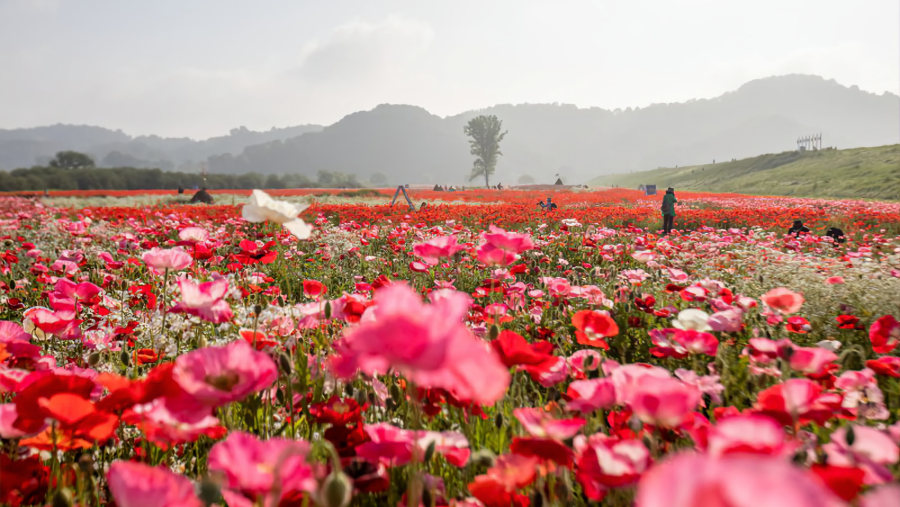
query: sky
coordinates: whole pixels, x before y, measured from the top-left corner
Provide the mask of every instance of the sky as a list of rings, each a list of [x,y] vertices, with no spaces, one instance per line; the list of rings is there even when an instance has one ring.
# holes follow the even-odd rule
[[[757,0],[750,2],[711,0],[444,0],[151,0],[0,0],[0,129],[63,123],[98,125],[128,133],[200,138],[223,135],[238,125],[257,130],[311,123],[328,125],[351,113],[385,103],[414,104],[442,117],[501,103],[568,103],[584,107],[623,108],[717,96],[755,78],[794,73],[814,74],[875,93],[900,93],[900,3],[896,0]]]

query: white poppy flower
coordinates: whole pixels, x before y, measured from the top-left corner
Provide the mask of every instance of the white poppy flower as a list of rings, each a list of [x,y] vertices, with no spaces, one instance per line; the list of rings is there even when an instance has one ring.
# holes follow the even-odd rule
[[[245,204],[242,209],[242,216],[246,221],[256,223],[267,221],[275,222],[280,224],[299,239],[306,239],[310,236],[312,228],[297,216],[308,206],[299,207],[291,203],[274,199],[261,190],[256,189],[252,191],[249,203]]]
[[[711,327],[708,323],[709,319],[709,315],[701,310],[697,309],[687,309],[680,312],[677,317],[673,322],[673,326],[676,328],[686,330],[693,330],[703,332],[710,331]]]

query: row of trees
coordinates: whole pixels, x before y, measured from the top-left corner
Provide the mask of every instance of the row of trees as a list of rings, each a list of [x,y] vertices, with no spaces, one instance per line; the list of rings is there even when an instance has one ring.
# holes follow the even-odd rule
[[[86,190],[128,190],[192,188],[196,187],[240,189],[255,188],[291,188],[312,187],[359,188],[363,185],[352,175],[320,170],[314,179],[304,174],[264,175],[255,173],[239,174],[206,174],[177,172],[129,167],[97,168],[89,156],[75,152],[60,152],[48,165],[10,171],[0,171],[0,191]]]

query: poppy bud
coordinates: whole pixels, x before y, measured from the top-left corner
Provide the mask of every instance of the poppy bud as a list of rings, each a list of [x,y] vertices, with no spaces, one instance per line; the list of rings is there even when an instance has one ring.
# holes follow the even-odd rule
[[[205,505],[212,505],[219,501],[221,495],[220,490],[220,486],[212,477],[204,477],[199,483],[198,497],[203,501]]]
[[[498,325],[494,324],[490,326],[489,333],[489,337],[491,341],[496,340],[499,335],[499,330]]]
[[[494,419],[495,427],[499,429],[503,427],[503,423],[504,421],[502,412],[498,412]]]
[[[254,314],[258,316],[261,312],[262,312],[263,308],[260,304],[256,304],[254,307]]]
[[[425,452],[424,458],[424,462],[426,463],[430,462],[434,454],[436,446],[436,441],[432,440],[428,446]]]
[[[855,441],[855,432],[852,425],[847,427],[847,430],[845,436],[845,442],[846,440],[847,447],[852,447]]]
[[[282,353],[277,356],[279,368],[286,375],[290,375],[292,370],[291,360],[286,354]]]
[[[101,358],[101,354],[98,352],[93,352],[88,356],[87,360],[88,364],[92,367],[94,367],[100,362]]]
[[[496,456],[490,449],[482,448],[472,453],[469,463],[473,466],[482,466],[486,468],[493,466],[496,458]]]
[[[327,302],[324,309],[325,319],[327,320],[331,319],[332,314],[332,310],[331,303]]]
[[[92,472],[93,461],[90,454],[84,453],[79,458],[77,463],[79,468],[84,472],[88,473]]]
[[[402,394],[399,388],[396,384],[392,384],[389,390],[391,398],[397,403],[401,400],[401,396]]]
[[[130,357],[127,351],[123,350],[120,354],[119,357],[121,362],[126,365],[129,364]]]
[[[73,495],[69,488],[63,488],[58,490],[54,495],[51,502],[52,507],[71,507],[75,505]]]
[[[317,494],[318,498],[318,504],[327,507],[345,507],[350,504],[352,489],[349,479],[343,472],[338,469],[333,469],[331,473],[324,481],[321,485]]]

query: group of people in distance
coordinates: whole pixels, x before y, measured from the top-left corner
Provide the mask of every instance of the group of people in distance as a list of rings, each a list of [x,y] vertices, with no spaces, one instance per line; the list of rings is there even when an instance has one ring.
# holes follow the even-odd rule
[[[842,229],[835,227],[831,227],[826,230],[825,236],[830,237],[836,244],[846,242],[846,237]],[[803,234],[810,234],[811,232],[809,228],[805,226],[801,220],[795,220],[792,226],[788,229],[787,234],[790,235],[799,236]]]
[[[667,235],[671,232],[674,225],[675,212],[674,207],[678,202],[674,193],[674,188],[670,187],[666,191],[661,206],[661,211],[663,219],[663,235]],[[837,227],[829,227],[826,232],[825,235],[831,238],[835,244],[846,243],[846,237],[843,231]],[[809,228],[805,226],[801,220],[795,220],[791,228],[788,229],[787,235],[799,236],[803,234],[810,234],[811,232]]]

